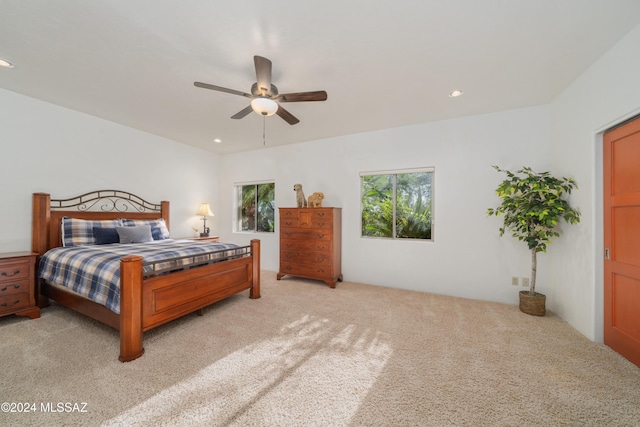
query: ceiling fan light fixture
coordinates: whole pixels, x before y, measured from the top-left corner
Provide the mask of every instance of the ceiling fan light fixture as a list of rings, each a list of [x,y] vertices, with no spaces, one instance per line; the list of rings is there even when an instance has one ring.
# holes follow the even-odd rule
[[[253,110],[258,114],[265,116],[270,116],[274,114],[278,111],[278,104],[274,101],[268,98],[260,97],[254,98],[251,102],[251,106]]]
[[[9,68],[14,68],[14,65],[9,61],[5,59],[1,58],[0,59],[0,67]]]

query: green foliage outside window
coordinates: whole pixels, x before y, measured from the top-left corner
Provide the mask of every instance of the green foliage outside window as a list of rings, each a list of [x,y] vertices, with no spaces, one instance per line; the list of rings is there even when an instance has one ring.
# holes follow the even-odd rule
[[[240,190],[240,204],[239,206],[240,230],[245,231],[270,232],[274,232],[275,218],[275,183],[243,185]]]
[[[374,237],[432,239],[432,172],[416,172],[414,173],[370,175],[362,176],[362,235]]]

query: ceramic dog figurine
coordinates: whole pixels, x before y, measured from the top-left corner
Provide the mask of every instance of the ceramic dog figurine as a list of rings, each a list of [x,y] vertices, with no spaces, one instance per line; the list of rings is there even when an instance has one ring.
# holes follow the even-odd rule
[[[296,197],[297,207],[301,208],[302,207],[307,207],[307,201],[305,197],[303,192],[302,185],[300,184],[294,184],[293,188],[296,193]]]

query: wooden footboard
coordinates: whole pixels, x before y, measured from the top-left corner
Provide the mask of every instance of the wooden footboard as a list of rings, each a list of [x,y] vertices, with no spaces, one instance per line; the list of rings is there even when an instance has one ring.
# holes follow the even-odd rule
[[[155,327],[202,308],[242,291],[250,289],[250,298],[260,298],[260,240],[251,240],[251,256],[239,258],[164,275],[151,277],[147,279],[143,278],[143,259],[138,256],[131,256],[121,259],[120,292],[120,354],[119,359],[123,362],[134,360],[143,354],[143,333]]]

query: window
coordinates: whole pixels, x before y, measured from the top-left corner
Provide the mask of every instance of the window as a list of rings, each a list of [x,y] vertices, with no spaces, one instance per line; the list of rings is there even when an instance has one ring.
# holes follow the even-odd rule
[[[237,231],[274,232],[275,206],[275,183],[264,183],[241,185],[236,185],[237,201]]]
[[[361,190],[362,236],[373,237],[418,239],[432,240],[433,216],[432,188],[434,169],[429,168],[400,171],[371,172],[361,173]]]

